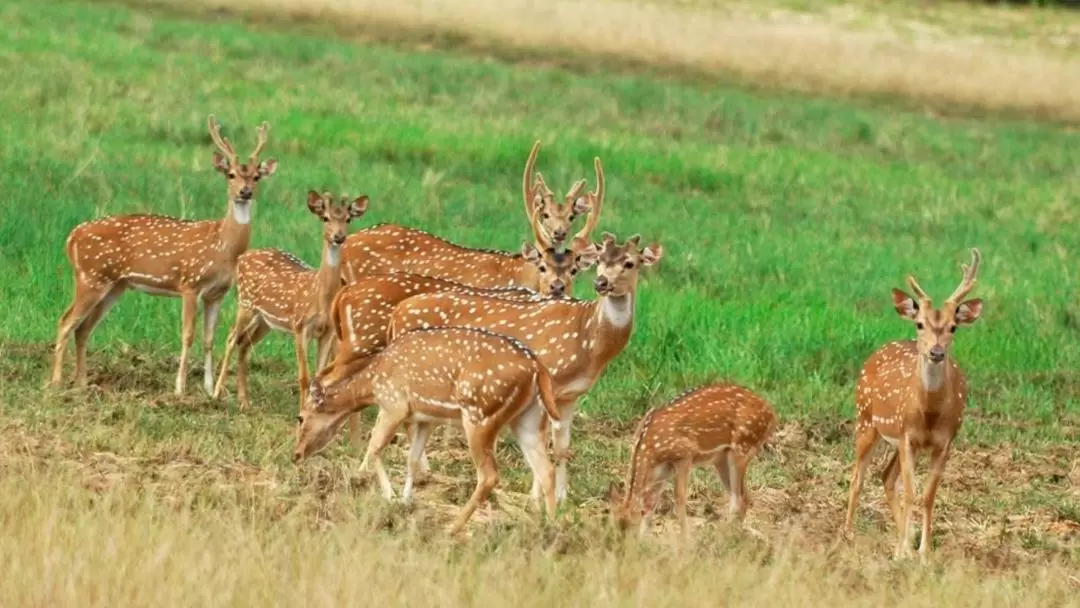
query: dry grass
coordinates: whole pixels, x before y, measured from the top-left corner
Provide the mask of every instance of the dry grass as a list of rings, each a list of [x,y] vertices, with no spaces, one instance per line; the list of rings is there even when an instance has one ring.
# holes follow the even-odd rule
[[[151,0],[154,4],[215,7],[291,17],[332,21],[340,30],[389,28],[415,31],[448,33],[516,48],[606,56],[735,76],[755,82],[837,94],[877,94],[905,96],[927,104],[1015,111],[1068,120],[1080,120],[1080,59],[1075,52],[1080,35],[1080,20],[1062,10],[1040,20],[1030,12],[1002,9],[877,10],[866,4],[826,5],[813,12],[777,9],[763,10],[760,5],[709,1],[645,3],[586,0],[543,2],[515,0]]]

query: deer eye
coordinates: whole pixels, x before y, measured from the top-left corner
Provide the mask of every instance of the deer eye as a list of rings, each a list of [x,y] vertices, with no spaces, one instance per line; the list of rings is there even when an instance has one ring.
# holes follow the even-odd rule
[[[634,262],[630,261],[626,261],[623,266],[627,269],[631,269],[634,268]]]
[[[951,334],[952,333],[955,333],[957,329],[957,327],[956,325],[952,325],[949,330]]]
[[[237,177],[237,173],[235,171],[231,171],[227,174],[230,179],[234,179]]]
[[[572,276],[577,274],[578,273],[578,269],[577,268],[573,268],[569,271]]]
[[[547,270],[546,266],[542,265],[540,265],[538,269],[541,272],[546,272]]]
[[[296,418],[298,424],[302,424],[304,419],[303,420],[303,416],[297,416],[297,420]]]
[[[545,220],[550,218],[550,216],[549,214],[545,212],[546,213],[542,213],[542,219],[546,219]]]
[[[924,324],[921,322],[920,322],[916,324],[916,326],[917,330],[921,330],[920,331],[924,329]]]
[[[253,181],[257,182],[258,181],[261,179],[261,174],[256,173],[254,177],[253,176]]]
[[[329,218],[324,216],[321,218],[324,223],[325,223],[329,221]]]

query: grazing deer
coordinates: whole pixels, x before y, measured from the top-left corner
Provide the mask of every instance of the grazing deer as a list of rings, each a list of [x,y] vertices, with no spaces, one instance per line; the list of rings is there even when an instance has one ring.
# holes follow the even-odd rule
[[[294,463],[324,448],[349,415],[375,403],[381,408],[361,468],[366,471],[372,460],[385,498],[392,500],[394,493],[380,457],[400,424],[410,421],[426,426],[458,420],[463,427],[478,477],[476,489],[451,528],[451,533],[459,532],[500,480],[494,461],[494,444],[500,431],[508,422],[536,479],[541,480],[549,517],[555,513],[554,481],[544,442],[544,412],[558,428],[560,416],[554,402],[550,375],[528,348],[515,339],[485,331],[460,328],[439,328],[410,332],[399,337],[358,372],[339,368],[332,376],[315,377],[310,387],[307,402],[298,419],[299,425]],[[411,495],[411,476],[418,463],[419,450],[410,449],[406,496]],[[541,407],[529,407],[538,401]]]
[[[192,221],[157,215],[136,214],[107,217],[82,223],[73,229],[66,242],[66,254],[75,271],[75,292],[73,301],[59,319],[50,387],[61,383],[64,352],[70,334],[74,329],[76,348],[76,385],[84,385],[86,381],[85,356],[87,342],[93,330],[121,295],[129,289],[182,299],[182,343],[175,393],[181,396],[185,390],[189,353],[195,337],[195,319],[199,299],[203,304],[204,387],[209,394],[213,387],[212,346],[221,303],[233,283],[237,260],[249,245],[251,210],[259,180],[274,174],[278,164],[273,158],[260,162],[259,157],[267,141],[268,123],[263,122],[258,131],[258,141],[246,164],[240,162],[229,140],[221,135],[216,117],[209,115],[208,126],[211,138],[220,151],[213,154],[213,167],[227,178],[227,213],[221,220]]]
[[[332,194],[309,191],[307,203],[309,211],[323,221],[322,238],[323,242],[321,266],[315,270],[292,254],[278,249],[259,249],[249,251],[240,256],[237,269],[238,303],[236,320],[228,338],[219,377],[213,393],[215,399],[221,395],[232,349],[237,346],[237,395],[240,409],[248,408],[247,361],[251,349],[273,329],[293,333],[297,358],[300,408],[304,407],[304,393],[308,383],[307,346],[314,339],[317,343],[317,370],[324,366],[329,356],[332,336],[330,313],[331,302],[341,288],[340,249],[347,236],[350,221],[363,215],[367,210],[368,196],[362,195],[351,201],[344,199],[340,205],[334,204]]]
[[[982,299],[962,300],[975,286],[980,260],[979,250],[972,248],[972,266],[963,265],[963,277],[960,284],[939,309],[935,309],[931,300],[911,275],[907,279],[915,298],[898,289],[892,291],[893,305],[900,316],[915,323],[918,339],[891,342],[878,349],[864,363],[856,388],[857,416],[855,434],[855,459],[845,529],[851,535],[858,499],[869,455],[882,438],[896,448],[883,473],[885,496],[898,530],[897,558],[910,555],[910,514],[914,491],[915,456],[927,448],[930,452],[929,474],[923,498],[923,518],[919,554],[924,561],[928,556],[934,500],[955,437],[960,427],[968,396],[966,379],[959,365],[947,354],[958,326],[975,323],[982,311]],[[903,482],[903,503],[897,506],[895,492],[900,477]]]
[[[412,329],[436,326],[476,327],[515,337],[530,347],[552,375],[563,424],[554,432],[554,450],[556,462],[556,496],[561,503],[567,494],[566,464],[569,457],[570,430],[577,399],[591,388],[609,364],[625,347],[631,336],[634,320],[634,307],[640,267],[655,265],[662,257],[663,250],[658,242],[639,250],[640,236],[634,235],[623,245],[617,245],[612,234],[604,232],[602,244],[589,246],[582,254],[589,264],[597,263],[594,287],[599,297],[595,301],[565,300],[550,300],[539,302],[513,302],[497,298],[446,293],[426,294],[412,297],[399,304],[392,316],[389,331],[391,338]],[[534,483],[533,496],[539,491]]]
[[[604,177],[599,158],[594,161],[597,183],[597,190],[583,195],[584,204],[573,204],[579,209],[588,206],[589,212],[585,225],[571,240],[565,251],[559,251],[541,224],[545,213],[550,214],[555,205],[544,202],[544,193],[549,193],[540,178],[536,187],[524,189],[527,207],[546,210],[528,215],[540,257],[539,262],[528,250],[517,254],[501,251],[463,247],[422,231],[391,224],[382,224],[351,234],[343,248],[344,277],[350,284],[363,275],[404,272],[447,279],[478,288],[523,287],[546,292],[550,286],[545,284],[544,266],[558,263],[558,256],[566,255],[573,258],[589,247],[588,239],[598,224],[604,196]],[[540,194],[541,204],[533,203],[530,193]],[[575,195],[582,189],[584,182],[579,182],[571,191]],[[554,232],[561,230],[550,223],[544,223]],[[531,169],[531,160],[526,175],[525,184]]]
[[[624,491],[612,486],[608,496],[615,506],[612,513],[620,531],[640,523],[639,536],[646,531],[659,491],[674,473],[675,510],[683,533],[688,533],[686,506],[688,484],[691,471],[695,466],[706,464],[713,465],[730,496],[729,514],[740,522],[746,513],[746,492],[745,481],[747,465],[772,434],[778,419],[767,401],[745,388],[728,383],[717,383],[694,388],[674,398],[669,404],[646,413],[637,427]]]

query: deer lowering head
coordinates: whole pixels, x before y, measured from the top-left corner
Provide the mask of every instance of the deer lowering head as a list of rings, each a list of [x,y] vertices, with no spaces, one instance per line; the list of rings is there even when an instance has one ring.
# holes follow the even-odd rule
[[[939,309],[935,308],[930,298],[912,276],[907,279],[915,297],[897,289],[892,290],[893,305],[899,315],[915,324],[917,340],[891,342],[878,349],[864,363],[856,388],[855,465],[851,484],[845,530],[850,534],[869,454],[881,439],[897,448],[883,473],[886,499],[898,529],[897,557],[910,553],[910,515],[914,489],[915,454],[926,449],[931,452],[930,470],[923,499],[923,522],[919,553],[924,560],[928,555],[934,499],[953,441],[961,425],[968,392],[965,375],[948,353],[958,327],[974,323],[982,313],[981,299],[964,300],[974,286],[980,262],[979,250],[972,249],[972,264],[964,265],[961,283]],[[900,479],[904,484],[903,504],[897,505],[895,490]]]
[[[586,225],[573,238],[587,240],[597,225],[604,197],[604,173],[599,158],[594,158],[594,168],[597,182],[595,191],[583,193],[587,181],[581,180],[571,186],[562,203],[557,201],[553,192],[549,189],[540,173],[535,171],[535,163],[541,143],[536,141],[527,160],[523,177],[523,197],[527,216],[537,235],[537,242],[546,242],[555,249],[562,249],[570,236],[573,223],[577,217],[588,214]]]

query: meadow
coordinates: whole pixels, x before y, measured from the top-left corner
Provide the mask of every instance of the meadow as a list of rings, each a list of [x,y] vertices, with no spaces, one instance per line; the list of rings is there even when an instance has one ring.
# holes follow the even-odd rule
[[[350,37],[315,13],[296,22],[215,11],[197,3],[51,3],[14,0],[1,6],[0,63],[4,77],[0,178],[0,488],[0,603],[7,605],[200,605],[429,603],[434,596],[461,606],[502,601],[525,605],[818,604],[822,599],[846,605],[1073,605],[1080,583],[1080,408],[1080,312],[1074,287],[1080,144],[1065,114],[1016,103],[1002,116],[993,103],[944,116],[923,106],[927,91],[831,97],[719,77],[584,55],[482,52],[454,37]],[[296,399],[291,338],[277,333],[255,349],[249,412],[201,394],[201,352],[196,344],[187,396],[171,395],[179,349],[180,301],[128,293],[96,331],[89,350],[90,389],[43,392],[58,317],[73,293],[63,240],[77,223],[108,213],[151,212],[191,218],[221,217],[225,211],[225,180],[213,170],[206,116],[214,112],[243,155],[263,119],[271,124],[265,156],[278,159],[279,172],[259,187],[251,247],[282,247],[315,264],[321,225],[303,206],[308,189],[371,196],[361,227],[387,221],[422,228],[464,245],[517,250],[530,235],[520,198],[521,171],[533,140],[543,141],[537,168],[559,193],[603,159],[608,191],[599,229],[664,244],[665,258],[642,277],[634,338],[581,403],[574,430],[569,503],[555,524],[541,524],[524,511],[529,475],[513,441],[501,442],[498,499],[475,516],[467,544],[444,539],[440,528],[472,489],[473,473],[458,431],[436,430],[430,455],[435,478],[409,508],[381,503],[344,439],[299,468],[291,464]],[[915,334],[891,307],[890,290],[911,274],[939,301],[956,286],[971,246],[980,248],[984,260],[974,295],[986,301],[980,322],[958,332],[952,352],[968,374],[972,399],[936,504],[935,563],[925,568],[890,560],[894,535],[875,470],[865,485],[854,542],[834,544],[846,504],[852,454],[855,380],[861,363],[879,344]],[[707,471],[695,472],[691,498],[695,542],[681,546],[670,533],[623,546],[606,526],[605,490],[625,472],[634,422],[650,407],[713,377],[739,382],[769,399],[782,420],[771,450],[751,466],[749,525],[763,538],[724,525],[720,485]],[[235,310],[235,294],[226,298],[214,356],[217,363]],[[400,449],[386,458],[400,485]],[[587,279],[575,295],[592,298]]]

